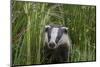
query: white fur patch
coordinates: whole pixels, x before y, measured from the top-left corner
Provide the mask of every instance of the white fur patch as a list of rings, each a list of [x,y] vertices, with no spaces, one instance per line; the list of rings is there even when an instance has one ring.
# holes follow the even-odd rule
[[[45,28],[50,28],[50,26],[48,25],[46,25]]]
[[[46,31],[45,34],[45,40],[44,40],[47,44],[48,42],[48,36]]]
[[[69,48],[71,45],[70,39],[68,35],[69,34],[63,34],[61,38],[58,43],[58,45],[65,44],[66,43]]]
[[[60,28],[68,30],[68,28],[66,27],[62,27]]]
[[[54,42],[55,44],[56,36],[57,38],[59,28],[53,28],[51,32],[51,37],[50,42]]]

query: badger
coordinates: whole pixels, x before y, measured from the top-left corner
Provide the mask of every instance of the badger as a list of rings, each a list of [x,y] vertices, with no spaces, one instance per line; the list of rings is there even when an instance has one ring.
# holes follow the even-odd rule
[[[53,25],[55,26],[51,25],[46,25],[45,28],[44,33],[45,33],[44,37],[45,35],[44,42],[45,43],[44,48],[45,62],[46,63],[57,63],[64,62],[68,62],[69,59],[68,59],[70,55],[71,50],[70,52],[71,46],[71,41],[68,34],[68,27],[60,26]]]

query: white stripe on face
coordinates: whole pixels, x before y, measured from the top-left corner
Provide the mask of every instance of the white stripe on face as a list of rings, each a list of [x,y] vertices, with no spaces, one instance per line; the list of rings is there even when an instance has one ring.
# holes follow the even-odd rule
[[[68,47],[71,46],[71,42],[69,37],[68,34],[63,34],[61,38],[58,43],[58,45],[65,44],[67,44]]]
[[[45,34],[45,40],[44,40],[47,44],[48,42],[48,36],[46,31]]]
[[[50,42],[54,42],[55,44],[56,36],[57,38],[59,28],[53,28],[51,32],[51,37]]]

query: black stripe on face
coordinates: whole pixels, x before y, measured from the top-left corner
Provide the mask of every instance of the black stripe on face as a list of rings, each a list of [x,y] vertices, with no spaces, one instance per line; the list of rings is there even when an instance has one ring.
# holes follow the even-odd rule
[[[47,32],[48,36],[48,42],[49,42],[51,38],[51,34],[52,28],[49,28]]]
[[[60,28],[59,27],[58,33],[56,39],[56,41],[54,42],[58,43],[58,42],[61,38],[63,34],[63,30]]]

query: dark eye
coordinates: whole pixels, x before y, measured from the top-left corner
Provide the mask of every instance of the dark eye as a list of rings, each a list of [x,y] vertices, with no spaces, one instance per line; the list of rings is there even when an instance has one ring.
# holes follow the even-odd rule
[[[48,31],[48,41],[50,41],[51,37],[50,33]]]
[[[50,40],[51,37],[49,33],[48,32],[48,37]]]

